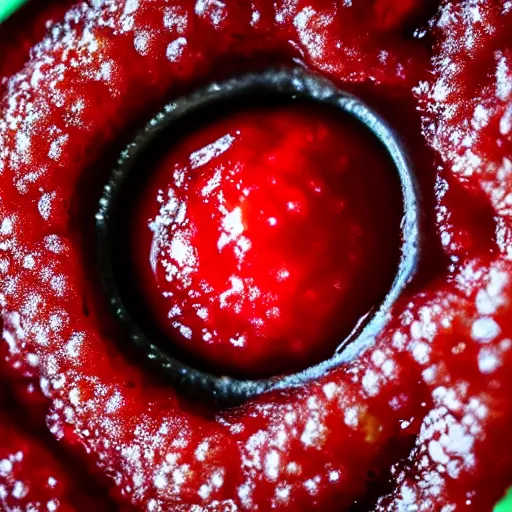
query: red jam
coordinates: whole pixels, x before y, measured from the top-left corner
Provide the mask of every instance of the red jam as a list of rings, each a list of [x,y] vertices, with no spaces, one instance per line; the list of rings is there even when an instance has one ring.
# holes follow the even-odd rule
[[[57,8],[34,2],[34,16],[0,28],[2,53],[0,95],[0,301],[3,324],[0,371],[16,401],[15,411],[5,407],[0,436],[0,509],[5,511],[50,509],[87,511],[127,505],[141,511],[212,512],[351,510],[441,512],[490,512],[512,482],[512,455],[508,449],[512,416],[512,197],[512,4],[507,0],[379,1],[275,0],[173,0],[95,0],[88,2],[59,1]],[[408,146],[423,199],[423,255],[420,273],[390,314],[390,321],[364,354],[299,387],[271,392],[229,410],[188,400],[176,389],[156,379],[126,348],[127,342],[105,314],[105,303],[94,271],[92,226],[100,190],[121,149],[146,120],[175,96],[233,71],[278,63],[297,64],[332,78],[338,85],[365,97],[388,118]],[[77,498],[83,480],[63,466],[76,467],[79,462],[111,491],[108,499],[98,493],[96,506]],[[257,185],[249,163],[238,154],[244,181]],[[283,156],[286,138],[276,137],[275,154]],[[334,247],[345,235],[343,229],[327,241]],[[60,461],[62,452],[74,454],[73,463]],[[313,237],[328,236],[319,222]],[[31,424],[44,425],[45,435],[33,432]],[[299,155],[295,147],[283,160]],[[300,272],[312,272],[312,265],[304,265]],[[259,229],[247,233],[258,238]]]
[[[133,225],[132,253],[144,298],[156,322],[169,337],[218,371],[234,371],[244,376],[269,374],[300,369],[329,357],[365,314],[378,304],[389,289],[397,269],[400,247],[400,221],[403,214],[399,178],[390,158],[375,137],[347,115],[338,118],[317,108],[296,106],[253,110],[235,114],[197,131],[180,142],[152,172],[149,185],[142,194]]]

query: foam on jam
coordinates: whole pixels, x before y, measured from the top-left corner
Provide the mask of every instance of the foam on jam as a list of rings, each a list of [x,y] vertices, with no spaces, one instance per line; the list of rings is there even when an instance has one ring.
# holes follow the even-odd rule
[[[44,395],[47,431],[86,461],[92,472],[109,482],[115,500],[148,512],[162,510],[202,512],[348,510],[355,505],[378,510],[489,511],[511,483],[512,459],[508,450],[512,412],[512,289],[510,253],[510,113],[512,106],[510,40],[512,6],[506,0],[441,1],[429,30],[409,30],[399,2],[299,0],[237,2],[177,0],[170,4],[145,0],[98,0],[77,3],[43,39],[7,73],[0,102],[0,294],[3,324],[1,355],[9,367],[8,383],[19,392],[19,407],[34,407],[19,388],[28,381],[36,394]],[[341,85],[369,93],[408,143],[425,201],[426,245],[422,278],[394,308],[392,320],[363,356],[299,388],[267,394],[236,408],[220,410],[190,402],[152,376],[124,352],[125,342],[107,321],[93,270],[83,262],[92,242],[80,220],[95,212],[94,186],[113,165],[108,153],[130,130],[178,91],[221,71],[226,62],[250,64],[270,55],[330,75]],[[7,511],[27,507],[27,501],[11,486]],[[448,264],[431,267],[435,241],[443,248]],[[385,22],[375,6],[386,5],[392,22]],[[408,3],[413,14],[424,2]]]
[[[335,115],[313,106],[268,107],[233,114],[184,138],[152,171],[149,183],[136,200],[131,246],[138,282],[151,317],[168,336],[170,352],[174,341],[217,371],[235,371],[245,375],[268,375],[300,369],[327,358],[373,307],[377,307],[390,287],[397,269],[401,243],[400,224],[403,212],[399,179],[390,157],[375,137],[347,115]]]

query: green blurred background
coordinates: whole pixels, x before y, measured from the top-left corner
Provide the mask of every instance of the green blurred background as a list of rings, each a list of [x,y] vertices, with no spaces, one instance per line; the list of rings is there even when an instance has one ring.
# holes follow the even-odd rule
[[[0,23],[3,21],[29,0],[0,0]],[[512,512],[512,486],[504,497],[495,507],[493,512]]]
[[[4,21],[4,20],[24,4],[28,0],[0,0],[0,22]]]

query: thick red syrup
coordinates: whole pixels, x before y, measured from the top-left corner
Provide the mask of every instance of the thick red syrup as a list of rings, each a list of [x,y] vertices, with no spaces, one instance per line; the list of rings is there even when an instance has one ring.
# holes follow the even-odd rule
[[[512,416],[512,270],[510,245],[512,238],[512,86],[512,6],[508,0],[474,0],[430,2],[294,0],[210,1],[95,0],[78,3],[63,15],[39,2],[40,13],[10,29],[1,26],[2,70],[0,109],[0,298],[3,334],[0,350],[6,381],[18,397],[18,409],[30,410],[64,450],[75,452],[92,474],[110,487],[112,501],[150,512],[162,510],[203,512],[349,510],[490,511],[512,481],[512,456],[508,449]],[[173,96],[230,70],[275,61],[298,64],[333,78],[339,85],[369,97],[392,122],[409,147],[424,200],[425,246],[420,276],[393,309],[389,323],[364,355],[298,388],[268,393],[243,405],[226,410],[190,402],[127,355],[126,342],[108,320],[92,262],[84,263],[94,247],[88,228],[94,223],[98,183],[104,183],[119,151],[147,119]],[[69,473],[69,491],[56,492],[39,484],[58,472],[57,451],[42,448],[21,426],[1,428],[0,509],[31,510],[33,498],[46,505],[55,498],[63,511],[82,507],[73,500],[75,480]],[[26,467],[2,462],[26,451]],[[440,265],[434,249],[440,247],[447,263]],[[426,4],[432,4],[432,20],[425,24]],[[24,35],[22,44],[11,36],[15,28]],[[56,15],[62,22],[45,26],[44,21]],[[244,180],[255,183],[249,169]]]
[[[133,224],[131,249],[143,296],[153,318],[169,338],[170,352],[174,341],[218,371],[234,371],[244,376],[265,375],[300,369],[329,357],[360,321],[385,296],[396,272],[401,244],[400,224],[403,213],[398,175],[389,156],[376,137],[346,115],[328,114],[317,106],[263,108],[234,114],[185,138],[155,168],[146,189],[139,194]]]

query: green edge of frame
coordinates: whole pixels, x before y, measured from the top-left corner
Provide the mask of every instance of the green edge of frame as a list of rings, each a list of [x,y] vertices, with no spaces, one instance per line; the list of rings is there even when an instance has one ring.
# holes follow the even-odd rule
[[[4,21],[17,10],[29,0],[0,0],[0,23]]]
[[[497,503],[493,510],[493,512],[512,512],[512,487],[510,487],[503,498]]]

